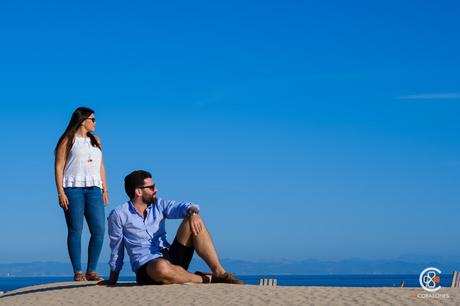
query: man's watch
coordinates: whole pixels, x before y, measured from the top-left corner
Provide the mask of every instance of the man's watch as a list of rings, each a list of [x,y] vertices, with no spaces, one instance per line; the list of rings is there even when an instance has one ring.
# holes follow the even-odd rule
[[[197,208],[193,207],[194,208],[189,208],[187,215],[190,217],[191,216],[196,215],[200,212],[199,211]]]

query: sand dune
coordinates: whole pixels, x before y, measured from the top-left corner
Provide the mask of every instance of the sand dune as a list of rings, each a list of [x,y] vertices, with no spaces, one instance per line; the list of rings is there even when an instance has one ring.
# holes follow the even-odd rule
[[[27,305],[42,306],[91,305],[127,306],[166,305],[176,306],[183,305],[258,305],[262,306],[271,305],[411,305],[460,305],[460,289],[442,288],[437,292],[435,297],[428,297],[426,292],[419,288],[400,288],[314,287],[298,286],[294,287],[280,286],[274,287],[246,285],[211,284],[207,285],[192,284],[157,286],[138,286],[133,283],[123,283],[114,287],[104,287],[96,286],[94,282],[79,283],[73,282],[56,283],[27,287],[7,292],[0,296],[0,305],[14,305],[18,306]]]

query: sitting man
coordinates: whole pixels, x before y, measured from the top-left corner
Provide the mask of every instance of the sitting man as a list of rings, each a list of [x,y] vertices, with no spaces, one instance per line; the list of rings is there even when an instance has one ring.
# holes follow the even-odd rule
[[[154,284],[174,284],[190,282],[201,283],[220,283],[243,284],[231,274],[225,271],[220,262],[210,236],[199,214],[199,208],[196,204],[161,199],[156,197],[157,190],[149,172],[138,169],[125,177],[125,190],[130,200],[112,211],[108,218],[108,227],[111,251],[111,256],[109,264],[111,270],[109,280],[100,282],[99,285],[113,285],[117,282],[119,273],[122,268],[125,247],[130,258],[132,270],[136,273],[136,282],[141,285]],[[197,272],[194,274],[187,271],[195,249],[200,257],[207,263],[212,273]],[[166,240],[165,219],[184,219],[179,228],[172,245]]]

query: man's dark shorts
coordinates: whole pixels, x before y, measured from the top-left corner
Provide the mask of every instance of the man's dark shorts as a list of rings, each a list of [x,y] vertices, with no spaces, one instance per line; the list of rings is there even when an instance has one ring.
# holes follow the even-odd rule
[[[187,270],[193,256],[194,251],[194,247],[188,247],[184,246],[177,241],[175,238],[169,250],[164,248],[161,252],[164,255],[160,258],[167,260],[173,264],[178,265],[182,267]],[[149,277],[146,270],[148,265],[151,261],[149,261],[137,269],[136,274],[136,280],[137,284],[142,285],[158,285],[162,283],[160,283],[153,280]],[[153,261],[159,258],[151,260]]]

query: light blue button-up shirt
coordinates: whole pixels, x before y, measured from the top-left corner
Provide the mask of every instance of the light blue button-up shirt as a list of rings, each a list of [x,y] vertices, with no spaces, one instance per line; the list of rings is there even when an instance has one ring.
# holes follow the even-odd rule
[[[114,209],[110,214],[108,218],[108,231],[110,240],[111,256],[109,263],[111,271],[119,271],[123,268],[124,250],[126,248],[130,261],[133,272],[136,272],[139,267],[151,260],[162,256],[161,249],[170,247],[170,243],[166,240],[165,219],[178,219],[186,217],[189,208],[193,206],[199,208],[198,205],[187,202],[180,202],[158,198],[156,203],[147,207],[145,219],[136,211],[131,201],[129,201]]]

